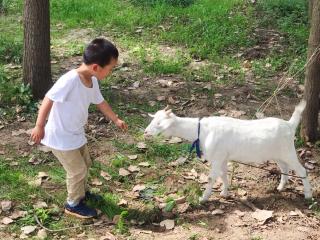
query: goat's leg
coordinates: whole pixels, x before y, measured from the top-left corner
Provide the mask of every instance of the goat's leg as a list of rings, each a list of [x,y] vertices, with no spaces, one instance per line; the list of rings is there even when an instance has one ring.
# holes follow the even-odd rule
[[[279,184],[277,188],[278,191],[283,191],[284,188],[286,183],[287,183],[288,179],[288,175],[284,175],[284,174],[288,174],[289,171],[287,163],[279,161],[278,160],[278,165],[281,171],[281,173],[285,173],[281,175],[281,179]]]
[[[215,161],[211,161],[210,172],[209,171],[208,182],[206,188],[202,196],[202,197],[199,198],[200,202],[202,203],[206,202],[209,198],[211,194],[212,190],[213,183],[215,183],[216,179],[219,175],[220,172],[222,171],[221,166],[223,163],[224,165],[223,161],[219,161],[222,158],[218,158],[219,160]],[[216,159],[218,159],[217,158],[213,158]]]
[[[290,168],[295,171],[296,174],[300,177],[302,177],[302,181],[304,186],[304,194],[306,199],[311,199],[312,197],[312,193],[311,186],[307,178],[307,174],[306,169],[302,166],[297,157],[296,153],[294,151],[294,154],[291,154],[290,162]]]
[[[229,187],[228,180],[227,172],[228,168],[227,161],[225,161],[222,165],[221,169],[221,173],[220,177],[221,177],[223,183],[222,190],[220,193],[220,196],[225,197],[229,196],[228,195],[228,185]]]
[[[214,183],[218,175],[218,173],[217,169],[213,167],[214,165],[215,164],[211,164],[211,167],[210,172],[208,178],[208,183],[207,183],[205,191],[203,193],[202,197],[199,198],[200,203],[202,203],[206,202],[209,198],[211,194],[212,190],[213,183]]]

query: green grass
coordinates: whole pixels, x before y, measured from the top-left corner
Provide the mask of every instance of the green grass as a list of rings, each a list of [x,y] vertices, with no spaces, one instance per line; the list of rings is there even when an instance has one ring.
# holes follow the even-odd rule
[[[84,0],[51,0],[51,28],[52,58],[60,63],[65,58],[81,55],[84,47],[84,41],[95,36],[109,36],[119,46],[128,53],[136,75],[128,77],[116,73],[100,85],[104,95],[122,119],[131,124],[129,134],[137,141],[144,141],[141,133],[150,120],[139,113],[146,112],[154,113],[165,106],[157,101],[155,107],[141,101],[130,100],[110,88],[111,85],[129,86],[143,77],[158,77],[164,74],[181,76],[192,87],[194,81],[210,82],[221,87],[228,85],[237,86],[245,83],[245,72],[242,66],[243,59],[235,54],[254,46],[258,39],[252,35],[254,28],[269,28],[280,32],[283,37],[279,43],[285,52],[272,51],[264,57],[252,60],[252,69],[255,77],[260,79],[258,95],[275,87],[267,81],[281,72],[288,71],[290,76],[302,68],[305,62],[308,31],[307,9],[304,0],[280,0],[258,1],[255,6],[240,0],[213,1],[209,0],[133,0],[123,1],[117,0],[103,1],[93,0],[89,2]],[[156,138],[151,141],[146,141],[148,148],[144,150],[139,150],[135,144],[131,144],[115,139],[111,141],[116,151],[109,162],[95,162],[90,172],[91,179],[97,177],[105,184],[99,188],[105,200],[93,204],[110,218],[122,214],[116,228],[118,232],[126,234],[128,221],[132,219],[148,223],[160,221],[160,211],[150,199],[140,199],[144,206],[143,210],[131,207],[125,208],[117,205],[121,196],[111,192],[114,182],[120,182],[122,190],[131,191],[137,177],[142,179],[151,191],[142,192],[146,198],[148,194],[162,197],[167,195],[167,189],[164,183],[168,176],[166,164],[188,154],[189,144],[167,144]],[[45,163],[34,166],[28,163],[28,158],[19,156],[13,149],[7,155],[19,162],[18,166],[12,168],[7,160],[0,156],[0,199],[10,199],[21,209],[28,211],[28,215],[8,228],[12,232],[19,232],[22,225],[34,224],[32,203],[37,200],[43,200],[61,208],[66,196],[65,185],[65,171],[51,155],[34,152],[37,156],[46,159]],[[30,90],[21,84],[21,69],[9,69],[7,64],[21,64],[23,40],[22,35],[22,0],[0,0],[0,27],[2,34],[0,38],[0,115],[9,108],[13,111],[16,104],[23,106],[27,112],[35,106],[31,99]],[[55,229],[82,224],[77,220],[64,217],[61,211],[52,212],[51,209],[39,209],[36,213],[45,226]],[[137,164],[146,161],[152,164],[149,172],[157,171],[149,176],[139,177],[133,174],[127,177],[119,176],[119,168]],[[39,171],[47,171],[51,178],[51,183],[60,189],[52,193],[40,188],[30,186],[27,181],[34,180]],[[187,182],[176,194],[186,196],[188,203],[195,207],[199,204],[200,184]],[[195,59],[200,60],[207,59],[210,63],[194,70],[188,67]],[[171,211],[175,206],[174,200],[167,199],[166,211]],[[108,183],[100,175],[101,171],[108,172],[112,178]],[[202,89],[193,91],[204,91],[212,100],[215,90]],[[132,161],[128,159],[128,154],[137,154],[139,159]],[[319,214],[318,204],[313,202],[311,208]],[[139,111],[128,114],[128,109],[138,109]],[[303,83],[303,74],[299,74],[298,80]],[[182,167],[177,167],[177,173],[183,171]],[[292,91],[284,94],[291,95]],[[298,145],[304,144],[299,140]]]
[[[240,0],[222,1],[199,0],[195,1],[189,0],[174,1],[168,0],[156,0],[152,1],[138,0],[126,1],[112,0],[105,2],[94,0],[89,3],[83,0],[52,0],[51,5],[52,57],[58,59],[61,54],[65,57],[80,55],[84,46],[81,33],[78,38],[63,41],[75,33],[70,34],[70,30],[76,29],[80,32],[88,28],[92,28],[92,37],[96,35],[112,35],[117,36],[115,40],[128,49],[140,48],[137,53],[132,52],[132,56],[137,59],[146,74],[185,74],[188,70],[188,65],[192,58],[206,58],[233,67],[235,73],[223,73],[210,69],[205,68],[187,76],[192,80],[209,81],[226,84],[236,80],[242,82],[244,75],[241,71],[241,61],[232,57],[240,48],[254,46],[256,39],[252,37],[252,32],[255,27],[264,27],[278,30],[284,34],[281,44],[285,45],[286,52],[268,56],[272,63],[272,69],[264,69],[264,59],[258,61],[254,66],[261,65],[255,72],[263,77],[269,77],[278,71],[287,69],[292,65],[292,74],[304,65],[306,54],[306,47],[308,32],[307,6],[303,0],[281,0],[258,1],[257,6],[247,5]],[[2,0],[0,6],[5,14],[1,16],[0,27],[4,34],[0,38],[0,64],[11,63],[21,63],[22,55],[22,22],[17,23],[16,19],[22,18],[22,2],[15,0]],[[163,44],[173,47],[179,46],[180,52],[170,57],[159,47]],[[303,83],[303,76],[299,75],[298,80]]]
[[[97,0],[91,1],[89,8],[85,0],[71,1],[61,1],[55,0],[51,2],[51,15],[54,23],[58,22],[62,22],[70,28],[92,27],[106,31],[115,31],[128,35],[135,35],[135,38],[139,39],[140,34],[136,34],[137,26],[143,27],[141,38],[145,38],[149,40],[153,39],[157,42],[163,40],[187,46],[191,50],[194,55],[201,57],[213,57],[227,49],[231,50],[241,46],[245,46],[249,43],[246,35],[250,30],[250,25],[248,19],[240,12],[238,6],[241,1],[237,0],[227,1],[219,1],[199,0],[185,8],[177,7],[173,7],[169,4],[156,4],[146,8],[128,4],[127,2],[113,0],[106,2],[102,2]],[[164,32],[162,27],[169,28]]]

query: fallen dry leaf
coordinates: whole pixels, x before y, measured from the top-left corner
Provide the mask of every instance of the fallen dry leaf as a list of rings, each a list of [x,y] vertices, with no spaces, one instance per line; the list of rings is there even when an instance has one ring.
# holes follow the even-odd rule
[[[5,211],[9,211],[12,207],[12,201],[1,201],[1,207],[2,211],[7,212]]]
[[[135,81],[133,84],[133,88],[139,88],[140,86],[140,82],[139,81]]]
[[[164,220],[160,222],[160,226],[163,227],[167,228],[166,229],[166,230],[170,230],[174,228],[175,226],[174,220],[168,219],[166,220]]]
[[[138,184],[139,185],[135,185],[132,190],[133,192],[140,191],[144,190],[146,187],[143,183],[142,185]]]
[[[28,142],[28,145],[32,146],[35,145],[35,142],[31,140],[28,140],[27,144]]]
[[[273,211],[263,210],[257,209],[256,211],[252,213],[252,217],[259,221],[261,223],[259,224],[264,224],[267,220],[273,216]]]
[[[230,114],[229,114],[231,117],[238,118],[243,115],[247,113],[243,111],[233,110],[231,110]]]
[[[238,192],[238,195],[243,196],[247,195],[247,192],[244,190],[239,188],[237,192]]]
[[[214,94],[214,97],[217,99],[222,97],[223,95],[219,93],[215,93],[217,94]]]
[[[176,100],[173,100],[175,99],[171,96],[169,96],[168,99],[168,103],[172,105],[176,104]]]
[[[124,168],[120,168],[119,171],[119,175],[124,177],[130,175],[131,173],[125,169]]]
[[[217,210],[214,210],[210,213],[213,215],[220,215],[224,214],[224,211],[220,209],[215,209]]]
[[[314,165],[309,163],[310,162],[307,162],[304,164],[305,168],[306,168],[310,170],[312,170],[316,167]]]
[[[28,182],[28,185],[37,187],[41,186],[42,182],[42,179],[40,178],[38,178],[34,180]]]
[[[42,201],[38,201],[37,203],[33,205],[34,209],[47,208],[48,206],[46,202]]]
[[[21,228],[21,231],[24,232],[22,233],[27,235],[35,231],[36,227],[37,226],[25,226]]]
[[[177,166],[181,165],[185,163],[187,159],[186,157],[180,157],[175,161],[168,164],[171,166]]]
[[[170,145],[171,144],[181,143],[182,141],[182,139],[178,137],[172,137],[169,141]]]
[[[257,119],[263,119],[265,117],[263,113],[261,112],[257,112],[255,115]]]
[[[205,183],[209,182],[208,181],[208,176],[206,174],[202,173],[201,173],[199,177],[199,178],[198,182],[202,184]]]
[[[295,211],[290,211],[289,214],[291,216],[297,216],[304,217],[304,214],[298,209],[293,210]]]
[[[37,234],[37,239],[38,239],[42,240],[47,239],[47,233],[45,229],[40,229]]]
[[[38,178],[41,178],[43,180],[47,180],[49,177],[49,175],[45,172],[39,172],[38,174]]]
[[[147,147],[145,143],[143,142],[138,142],[137,145],[138,148],[141,149],[147,149]]]
[[[27,211],[14,211],[10,216],[10,218],[15,220],[16,219],[23,217],[25,217],[27,215]]]
[[[180,204],[185,203],[186,199],[186,198],[187,197],[184,196],[175,198],[174,199],[176,203],[176,204]]]
[[[150,165],[150,163],[146,162],[142,162],[138,164],[139,166],[144,167],[149,167]]]
[[[91,182],[91,184],[97,186],[101,186],[103,184],[102,181],[101,182],[98,178],[94,178]]]
[[[252,65],[249,60],[245,60],[242,65],[246,71],[246,69],[250,69],[252,66]]]
[[[206,84],[203,88],[209,90],[213,89],[212,88],[212,87],[211,83]]]
[[[128,155],[128,158],[131,160],[136,160],[138,157],[138,155]]]
[[[22,134],[25,134],[26,132],[26,130],[24,129],[20,129],[16,131],[12,131],[12,136],[18,136]]]
[[[106,172],[105,171],[101,171],[100,174],[104,179],[108,181],[112,179],[112,177]]]
[[[128,168],[128,169],[131,173],[135,172],[139,172],[140,170],[140,168],[134,165],[130,165]]]
[[[106,233],[105,234],[105,235],[100,237],[99,240],[117,240],[117,238],[112,234],[108,232]]]
[[[17,162],[10,162],[10,164],[8,165],[13,166],[18,166],[20,164]]]
[[[128,204],[128,203],[125,199],[121,199],[117,205],[120,206],[127,206]]]
[[[167,98],[164,96],[159,96],[155,99],[157,99],[157,101],[163,101]]]
[[[32,157],[27,161],[30,163],[34,165],[37,165],[41,163],[43,161],[37,158],[35,157],[37,156],[32,155],[34,156],[30,156]]]
[[[245,215],[245,212],[243,212],[239,210],[235,210],[234,212],[237,216],[242,217]]]
[[[188,209],[190,205],[190,204],[186,202],[187,203],[179,204],[177,207],[177,212],[180,213],[185,213]]]
[[[7,217],[5,217],[0,221],[5,225],[12,224],[10,223],[14,222],[11,218]]]
[[[51,152],[51,149],[49,147],[42,145],[38,145],[37,148],[38,150],[46,153]]]
[[[169,80],[161,79],[157,81],[160,85],[162,87],[168,87],[172,86],[172,84],[173,82]]]

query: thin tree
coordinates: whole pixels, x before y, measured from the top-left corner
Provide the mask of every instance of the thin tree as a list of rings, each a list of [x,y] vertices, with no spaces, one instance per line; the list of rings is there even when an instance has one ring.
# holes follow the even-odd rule
[[[309,36],[308,45],[307,61],[311,60],[306,69],[305,84],[305,98],[307,101],[307,105],[302,117],[301,135],[304,140],[313,142],[317,140],[318,136],[318,122],[319,104],[320,82],[320,60],[319,56],[320,36],[320,1],[316,0],[316,1],[309,0],[309,5],[312,9],[309,10],[309,15],[311,14],[310,28],[310,32]]]
[[[49,4],[49,0],[24,0],[24,44],[23,67],[23,79],[25,84],[30,84],[31,86],[33,97],[36,99],[42,99],[47,91],[52,85],[51,75],[50,54],[50,23]]]

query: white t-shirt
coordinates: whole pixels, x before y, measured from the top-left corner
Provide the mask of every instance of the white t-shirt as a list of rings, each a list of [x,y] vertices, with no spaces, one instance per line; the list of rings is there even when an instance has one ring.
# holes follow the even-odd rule
[[[92,77],[93,86],[90,88],[86,87],[81,81],[79,76],[76,70],[71,70],[59,78],[57,82],[53,86],[47,93],[46,96],[54,102],[50,112],[48,120],[45,129],[45,135],[41,142],[43,144],[51,148],[58,150],[72,150],[82,147],[87,141],[85,134],[84,127],[87,122],[88,114],[88,110],[90,103],[97,104],[103,103],[104,99],[100,91],[98,81],[95,77]]]

